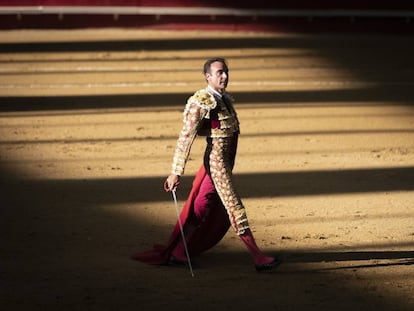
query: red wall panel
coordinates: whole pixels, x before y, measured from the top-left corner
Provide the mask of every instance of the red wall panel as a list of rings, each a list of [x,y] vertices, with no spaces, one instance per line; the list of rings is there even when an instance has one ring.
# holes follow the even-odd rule
[[[327,0],[315,0],[311,1],[307,0],[276,1],[262,0],[226,0],[228,1],[202,0],[0,0],[0,6],[153,6],[176,7],[219,7],[242,8],[247,8],[300,9],[414,9],[414,1],[408,0],[367,0],[363,1],[353,0],[342,0],[337,1]]]
[[[33,28],[74,28],[97,27],[133,27],[187,29],[269,30],[275,31],[349,31],[360,30],[365,31],[412,32],[414,25],[414,0],[368,0],[364,1],[356,0],[312,0],[269,1],[265,0],[171,0],[27,0],[0,0],[0,29]],[[251,15],[237,16],[233,14],[212,16],[198,13],[209,11],[204,8],[189,15],[160,14],[156,13],[137,14],[132,10],[128,10],[128,14],[121,14],[112,11],[103,13],[93,12],[69,12],[71,8],[80,6],[103,7],[142,7],[173,8],[187,7],[250,9],[288,10],[292,12],[305,12],[300,16],[254,16],[254,11]],[[6,7],[27,7],[36,7],[31,13],[16,10],[10,14]],[[313,10],[329,13],[331,12],[342,13],[346,11],[346,16],[339,15],[315,16],[311,14]],[[38,7],[64,7],[69,10],[46,12]],[[363,16],[364,12],[381,12],[381,16]],[[351,16],[356,10],[364,10],[358,12],[357,16]],[[398,12],[399,16],[391,15]]]

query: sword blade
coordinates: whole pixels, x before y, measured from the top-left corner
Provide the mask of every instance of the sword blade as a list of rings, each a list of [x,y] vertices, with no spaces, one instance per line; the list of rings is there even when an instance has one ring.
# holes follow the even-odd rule
[[[177,200],[176,191],[174,190],[172,190],[172,194],[175,205],[176,212],[179,226],[181,234],[181,238],[182,238],[185,251],[190,271],[192,277],[194,277],[193,269],[192,266],[188,250],[187,243],[185,239],[185,235],[184,232],[183,227],[180,216],[180,213]]]

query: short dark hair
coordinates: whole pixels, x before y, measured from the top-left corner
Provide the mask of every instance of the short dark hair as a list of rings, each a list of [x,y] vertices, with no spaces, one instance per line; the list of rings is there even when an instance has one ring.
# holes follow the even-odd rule
[[[205,62],[203,70],[204,74],[210,73],[211,65],[211,64],[215,62],[219,62],[223,64],[226,71],[228,71],[228,69],[227,62],[225,58],[218,57],[214,57],[209,59]]]

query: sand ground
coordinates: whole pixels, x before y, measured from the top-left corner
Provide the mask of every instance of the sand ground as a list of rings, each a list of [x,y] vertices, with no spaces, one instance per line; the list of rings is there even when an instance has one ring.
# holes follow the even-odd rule
[[[412,36],[315,34],[311,35],[234,32],[106,30],[79,31],[0,31],[0,163],[1,185],[0,234],[0,310],[375,310],[414,310],[414,63],[414,41]],[[235,173],[235,183],[244,201],[258,244],[267,252],[283,259],[283,264],[271,274],[256,274],[249,255],[231,230],[215,248],[195,259],[195,278],[185,269],[149,266],[129,259],[130,254],[166,241],[175,221],[175,211],[171,197],[162,191],[162,184],[169,171],[176,139],[181,126],[182,112],[187,97],[204,85],[201,69],[205,58],[217,55],[227,57],[230,67],[230,84],[228,90],[235,96],[242,132]],[[178,197],[183,204],[202,157],[204,142],[200,137],[195,142]]]

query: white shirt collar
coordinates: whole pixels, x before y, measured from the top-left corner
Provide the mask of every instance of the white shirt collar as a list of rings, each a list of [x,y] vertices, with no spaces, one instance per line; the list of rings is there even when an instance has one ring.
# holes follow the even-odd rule
[[[221,97],[225,94],[222,94],[215,90],[209,85],[207,87],[212,93],[220,98],[223,98]]]

